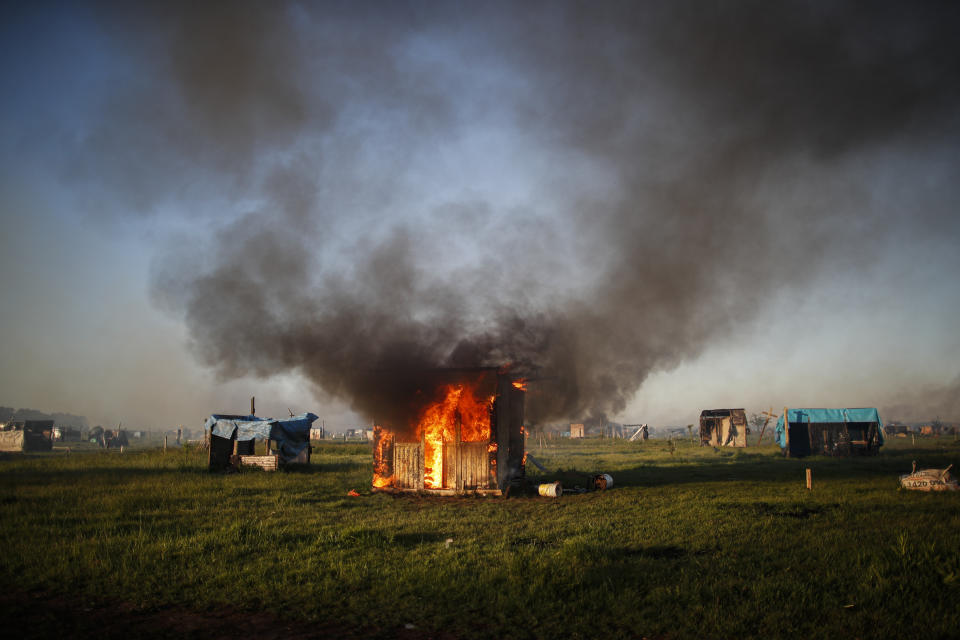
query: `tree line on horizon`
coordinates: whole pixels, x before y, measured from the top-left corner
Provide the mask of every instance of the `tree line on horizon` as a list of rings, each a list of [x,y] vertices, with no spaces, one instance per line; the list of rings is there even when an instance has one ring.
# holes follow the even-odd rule
[[[28,420],[54,420],[54,426],[61,427],[71,427],[83,429],[89,428],[88,419],[84,416],[61,412],[55,412],[47,413],[39,410],[27,408],[13,409],[15,408],[4,406],[0,406],[0,423],[14,422]]]

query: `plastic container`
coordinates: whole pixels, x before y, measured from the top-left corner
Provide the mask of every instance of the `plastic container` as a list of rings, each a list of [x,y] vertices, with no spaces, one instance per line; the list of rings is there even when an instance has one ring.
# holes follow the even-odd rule
[[[540,496],[556,498],[561,497],[563,493],[562,485],[558,480],[557,482],[541,484],[538,487],[538,492]]]

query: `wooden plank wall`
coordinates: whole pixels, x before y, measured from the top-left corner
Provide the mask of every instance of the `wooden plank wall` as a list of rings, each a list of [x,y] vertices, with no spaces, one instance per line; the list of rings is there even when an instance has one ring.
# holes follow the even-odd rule
[[[424,454],[422,442],[408,443],[395,442],[394,447],[393,469],[394,469],[395,487],[402,489],[413,489],[422,490],[424,486]]]
[[[489,459],[487,442],[463,442],[458,446],[454,443],[444,443],[443,488],[469,491],[488,488],[489,482]]]
[[[489,472],[488,466],[489,458],[487,450],[488,442],[469,442],[460,444],[460,470],[459,487],[468,490],[480,488],[488,488]]]

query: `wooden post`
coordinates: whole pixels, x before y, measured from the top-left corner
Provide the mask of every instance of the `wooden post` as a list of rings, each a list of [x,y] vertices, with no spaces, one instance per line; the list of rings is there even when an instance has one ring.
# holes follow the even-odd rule
[[[418,479],[415,484],[415,488],[422,490],[425,488],[425,462],[426,458],[425,435],[425,431],[421,436],[420,444],[419,467]],[[346,439],[345,433],[344,438]]]
[[[464,484],[463,480],[464,470],[462,462],[462,449],[461,445],[462,435],[462,415],[458,409],[455,413],[455,449],[454,453],[455,459],[454,471],[455,475],[455,487],[458,493],[462,493],[464,489]]]
[[[164,449],[163,447],[164,453],[166,453],[168,444],[168,435],[166,434],[164,434]]]
[[[250,400],[250,415],[255,415],[255,397],[252,396]]]
[[[789,429],[788,408],[784,406],[784,414],[783,412],[784,419],[785,441],[786,446],[785,449],[786,453],[786,457],[790,457],[790,440]]]
[[[238,441],[235,436],[233,443],[233,454],[235,457],[238,453]]]
[[[806,487],[808,490],[812,490],[812,471],[809,467],[806,470]]]
[[[762,427],[760,436],[757,441],[756,446],[759,446],[763,438],[765,431],[767,425],[773,416],[773,410],[772,406],[768,412],[764,412],[766,416]]]

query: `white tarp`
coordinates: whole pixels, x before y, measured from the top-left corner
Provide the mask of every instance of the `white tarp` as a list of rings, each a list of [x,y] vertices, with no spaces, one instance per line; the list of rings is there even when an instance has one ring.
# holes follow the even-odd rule
[[[914,471],[910,474],[900,476],[900,483],[903,488],[912,490],[927,491],[943,491],[956,490],[960,489],[960,484],[953,478],[949,472],[951,465],[944,469],[929,469],[917,471],[914,465]]]
[[[0,432],[0,451],[9,452],[18,452],[24,450],[24,432],[21,430],[5,430]]]

